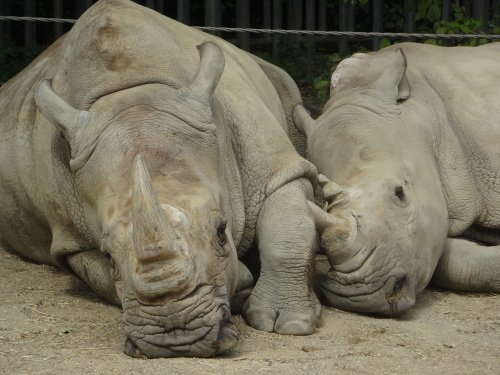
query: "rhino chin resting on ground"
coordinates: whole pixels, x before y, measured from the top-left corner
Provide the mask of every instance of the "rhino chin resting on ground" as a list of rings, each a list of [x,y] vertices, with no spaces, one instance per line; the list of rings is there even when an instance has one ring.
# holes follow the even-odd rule
[[[330,99],[320,117],[314,122],[299,104],[294,110],[294,117],[307,135],[310,158],[320,174],[319,179],[327,205],[326,212],[313,206],[322,247],[328,256],[331,268],[321,288],[329,304],[342,309],[387,314],[399,313],[413,307],[417,295],[433,280],[435,285],[456,290],[500,292],[500,42],[478,47],[447,48],[404,42],[376,53],[357,54],[343,61],[332,75]]]
[[[74,272],[101,295],[123,308],[127,355],[140,357],[209,356],[223,352],[236,344],[238,335],[229,315],[240,308],[247,322],[255,328],[286,334],[309,334],[314,332],[322,309],[311,287],[311,267],[316,245],[315,221],[306,201],[313,198],[311,179],[316,179],[316,168],[296,153],[286,133],[293,105],[300,102],[299,90],[290,83],[290,92],[278,93],[256,61],[229,43],[176,22],[146,8],[125,0],[100,0],[83,15],[70,32],[45,51],[31,65],[2,87],[0,94],[0,168],[0,236],[18,252],[34,261],[59,265]],[[255,240],[259,248],[262,266],[259,278],[252,291],[252,275],[238,259]],[[287,83],[294,82],[279,70],[274,70],[273,82]],[[272,66],[263,66],[269,74]]]

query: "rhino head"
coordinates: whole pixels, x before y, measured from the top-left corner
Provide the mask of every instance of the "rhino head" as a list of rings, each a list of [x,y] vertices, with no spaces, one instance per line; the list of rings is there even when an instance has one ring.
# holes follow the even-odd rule
[[[385,58],[374,61],[367,59],[365,55],[357,54],[342,63],[332,75],[331,97],[322,114],[315,122],[300,105],[294,108],[294,119],[307,135],[310,158],[320,172],[319,182],[326,202],[324,210],[311,204],[321,241],[321,245],[329,259],[331,268],[322,286],[323,294],[330,305],[346,310],[394,315],[413,307],[417,295],[429,282],[442,251],[447,232],[447,209],[433,154],[426,139],[412,123],[426,120],[412,118],[407,108],[412,106],[408,81],[405,75],[406,59],[401,50],[385,52]]]
[[[112,93],[97,100],[88,111],[76,110],[52,90],[50,80],[42,81],[37,88],[36,99],[39,109],[57,127],[69,144],[71,151],[70,169],[84,212],[82,217],[103,257],[108,257],[109,271],[122,307],[126,336],[125,353],[135,357],[211,356],[231,348],[237,341],[238,333],[231,319],[230,301],[238,288],[251,286],[251,275],[238,260],[232,237],[233,219],[224,182],[219,143],[211,107],[212,97],[224,68],[224,55],[214,43],[205,43],[199,47],[201,59],[199,70],[189,85],[177,89],[161,84],[151,83]]]

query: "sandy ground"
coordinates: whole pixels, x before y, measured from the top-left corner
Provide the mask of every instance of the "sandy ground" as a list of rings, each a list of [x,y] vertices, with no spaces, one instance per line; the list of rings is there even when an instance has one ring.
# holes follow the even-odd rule
[[[356,314],[325,307],[323,313],[323,324],[316,334],[305,337],[293,337],[261,332],[248,327],[240,316],[234,316],[240,332],[239,344],[228,353],[220,357],[205,359],[191,358],[143,360],[130,358],[121,352],[124,341],[120,310],[97,297],[88,287],[76,278],[53,267],[30,263],[0,247],[0,374],[204,374],[252,374],[441,374],[500,374],[500,296],[488,294],[461,294],[433,289],[425,291],[412,311],[397,320]],[[325,258],[318,257],[319,268],[324,270]]]

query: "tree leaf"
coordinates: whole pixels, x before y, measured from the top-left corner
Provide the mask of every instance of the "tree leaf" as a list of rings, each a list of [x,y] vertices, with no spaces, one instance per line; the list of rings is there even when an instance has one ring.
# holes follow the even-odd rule
[[[380,44],[380,49],[382,49],[391,45],[391,41],[385,38],[383,39],[381,39]]]

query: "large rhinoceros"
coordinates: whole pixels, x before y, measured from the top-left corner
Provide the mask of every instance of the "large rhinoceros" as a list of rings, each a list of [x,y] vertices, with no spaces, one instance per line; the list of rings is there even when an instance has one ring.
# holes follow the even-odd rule
[[[137,357],[209,356],[228,350],[237,342],[237,332],[230,318],[230,308],[250,294],[252,275],[238,260],[254,242],[258,245],[262,265],[259,279],[242,309],[247,322],[255,328],[286,334],[311,334],[318,323],[321,307],[312,289],[312,263],[316,246],[314,219],[306,201],[312,198],[312,182],[316,177],[316,168],[298,155],[287,137],[287,114],[274,86],[253,58],[229,43],[169,19],[153,11],[126,0],[100,0],[80,18],[71,31],[46,50],[32,64],[0,89],[0,234],[7,243],[24,256],[37,262],[59,265],[74,272],[101,295],[122,307],[126,338],[125,353]],[[301,98],[297,92],[280,93],[282,98]]]
[[[388,314],[400,313],[413,306],[417,295],[433,280],[438,286],[457,290],[500,292],[500,155],[500,42],[475,48],[465,47],[447,48],[421,44],[403,43],[374,53],[354,55],[340,64],[332,75],[330,97],[322,115],[315,122],[299,104],[294,110],[294,117],[307,135],[310,159],[318,169],[320,182],[327,203],[326,212],[313,206],[323,248],[332,267],[321,287],[329,304],[347,310]]]

